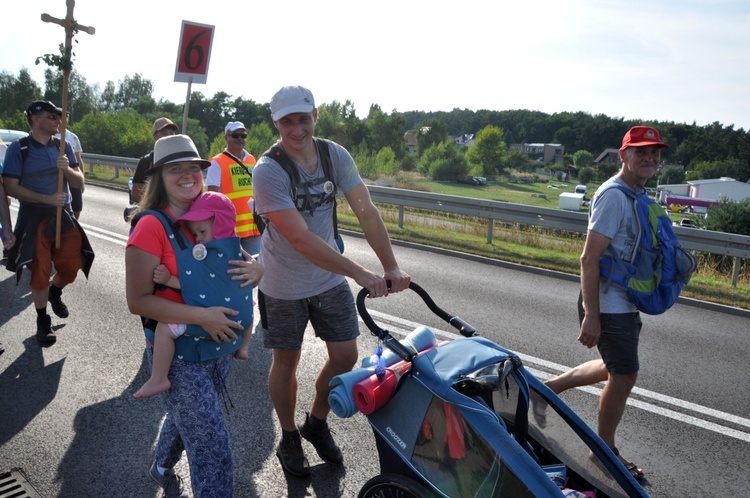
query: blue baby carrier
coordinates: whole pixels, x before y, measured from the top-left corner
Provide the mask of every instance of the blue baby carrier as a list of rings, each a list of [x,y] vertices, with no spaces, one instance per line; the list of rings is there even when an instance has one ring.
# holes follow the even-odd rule
[[[212,360],[235,352],[240,348],[245,329],[252,325],[253,315],[252,286],[239,287],[239,282],[229,281],[227,274],[229,260],[243,259],[239,237],[216,239],[204,245],[193,246],[187,241],[176,222],[172,221],[165,212],[156,210],[146,210],[135,216],[132,222],[133,228],[142,215],[154,215],[160,220],[171,243],[176,257],[182,296],[185,304],[202,307],[221,306],[239,311],[238,315],[228,317],[243,326],[241,330],[233,329],[238,336],[234,341],[217,343],[201,326],[189,324],[184,334],[175,340],[175,358],[190,362],[202,362]],[[148,341],[153,344],[156,321],[143,317],[144,329]],[[205,246],[205,252],[199,249]]]

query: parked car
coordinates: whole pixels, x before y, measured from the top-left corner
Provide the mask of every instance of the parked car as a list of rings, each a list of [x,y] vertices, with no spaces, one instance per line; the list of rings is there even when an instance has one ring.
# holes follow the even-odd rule
[[[14,141],[23,137],[28,136],[28,133],[23,131],[4,129],[0,129],[0,172],[3,162],[5,153],[9,144]]]
[[[23,137],[28,136],[28,133],[23,131],[4,129],[0,129],[0,141],[8,144],[18,139]]]
[[[697,228],[695,224],[691,219],[687,218],[682,218],[680,221],[680,226],[684,227],[695,228]]]
[[[457,182],[469,185],[479,186],[486,185],[486,178],[482,177],[466,176],[465,177],[458,179]]]

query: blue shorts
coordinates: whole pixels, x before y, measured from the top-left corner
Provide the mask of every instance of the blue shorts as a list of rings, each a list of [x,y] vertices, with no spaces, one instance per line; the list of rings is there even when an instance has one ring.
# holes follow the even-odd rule
[[[342,342],[356,339],[359,335],[359,326],[353,296],[348,283],[344,282],[316,296],[297,300],[276,299],[258,292],[258,302],[262,327],[264,331],[264,347],[272,349],[300,350],[308,322],[312,324],[316,336],[327,342]]]

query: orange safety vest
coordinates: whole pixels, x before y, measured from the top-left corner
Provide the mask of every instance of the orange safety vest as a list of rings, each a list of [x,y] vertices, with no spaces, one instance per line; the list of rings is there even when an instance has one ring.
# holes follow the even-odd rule
[[[232,201],[237,213],[236,224],[237,235],[241,238],[253,236],[260,236],[260,232],[255,224],[253,214],[248,204],[249,199],[253,198],[252,177],[251,173],[256,163],[255,157],[249,154],[243,161],[244,167],[237,163],[235,159],[222,152],[211,159],[217,162],[221,170],[221,180],[220,191]]]

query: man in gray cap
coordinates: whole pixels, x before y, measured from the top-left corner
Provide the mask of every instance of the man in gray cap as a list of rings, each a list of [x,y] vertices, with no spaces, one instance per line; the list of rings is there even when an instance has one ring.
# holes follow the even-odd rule
[[[343,147],[331,141],[312,138],[318,114],[311,91],[298,86],[281,88],[271,100],[272,119],[280,134],[279,143],[260,158],[253,175],[256,210],[266,221],[261,243],[260,260],[267,269],[259,285],[259,306],[265,346],[273,350],[273,361],[269,374],[269,390],[282,431],[282,439],[276,452],[283,469],[291,475],[306,476],[311,472],[301,444],[301,436],[311,443],[322,460],[330,464],[342,464],[343,457],[327,425],[329,384],[334,376],[352,370],[358,355],[356,339],[360,332],[354,301],[346,276],[368,290],[370,297],[380,297],[407,289],[411,278],[398,266],[385,225],[357,171],[353,158]],[[344,193],[383,269],[383,274],[377,274],[343,256],[335,241],[333,215],[336,190]],[[294,419],[297,394],[296,370],[300,359],[304,333],[308,323],[312,323],[316,336],[326,342],[328,358],[316,380],[313,403],[304,423],[298,429]],[[291,160],[302,183],[296,186],[277,160],[283,153]]]
[[[140,158],[133,177],[133,184],[132,199],[135,203],[139,203],[142,197],[145,188],[146,176],[146,172],[152,167],[153,161],[153,151],[152,151]],[[169,119],[165,117],[160,117],[153,122],[152,129],[152,135],[155,142],[162,137],[174,135],[178,132],[178,127]]]

